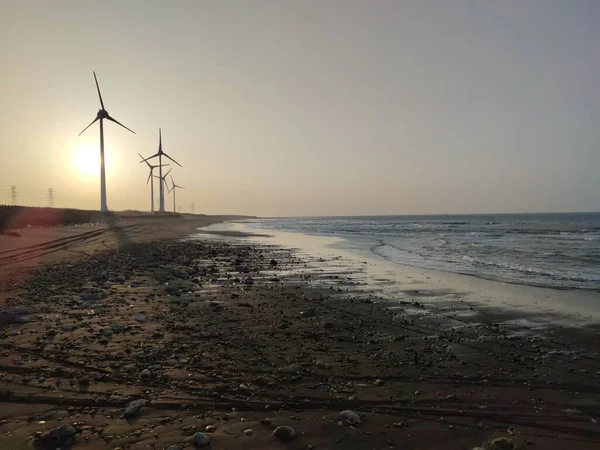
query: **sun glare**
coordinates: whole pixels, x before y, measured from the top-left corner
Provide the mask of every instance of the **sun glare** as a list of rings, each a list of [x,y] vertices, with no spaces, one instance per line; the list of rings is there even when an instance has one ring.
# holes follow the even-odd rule
[[[100,155],[98,146],[87,144],[86,144],[75,147],[72,155],[72,163],[74,171],[80,176],[84,178],[99,177],[100,171]],[[112,166],[112,159],[109,153],[105,151],[105,163],[106,171],[109,172]]]

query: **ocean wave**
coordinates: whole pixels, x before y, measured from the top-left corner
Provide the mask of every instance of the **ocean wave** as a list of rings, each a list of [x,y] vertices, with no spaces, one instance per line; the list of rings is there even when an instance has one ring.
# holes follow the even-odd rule
[[[406,249],[400,249],[387,243],[383,243],[371,249],[374,253],[396,263],[475,276],[497,280],[542,286],[562,288],[600,289],[600,274],[562,270],[558,268],[546,268],[512,262],[497,261],[478,258],[471,255],[459,255],[453,259],[445,259],[440,255],[427,255]]]
[[[563,288],[600,289],[600,213],[590,214],[518,215],[434,216],[342,218],[275,219],[257,221],[258,227],[287,231],[299,231],[307,234],[334,235],[352,241],[360,239],[362,243],[380,239],[382,245],[374,246],[373,252],[392,261],[415,266],[435,269],[506,281]]]

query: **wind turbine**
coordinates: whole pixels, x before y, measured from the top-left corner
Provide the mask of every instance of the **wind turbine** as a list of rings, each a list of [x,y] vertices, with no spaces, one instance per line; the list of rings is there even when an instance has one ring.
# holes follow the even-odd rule
[[[95,72],[94,71],[94,76],[99,97],[101,108],[98,112],[96,118],[78,135],[80,136],[93,124],[97,121],[100,121],[100,154],[101,166],[100,170],[101,194],[101,200],[100,209],[103,213],[108,211],[106,193],[105,165],[104,150],[104,143],[103,120],[106,119],[115,123],[135,134],[135,132],[122,124],[110,116],[108,112],[105,109]]]
[[[138,153],[138,154],[142,159],[143,160],[139,162],[146,162],[149,168],[149,175],[146,184],[151,183],[151,213],[154,213],[154,183],[153,170],[158,167],[160,166],[156,165],[152,165],[145,159],[144,159],[142,155]],[[169,164],[165,164],[162,166],[169,166]]]
[[[158,163],[159,170],[159,174],[158,178],[162,179],[166,183],[162,174],[162,156],[164,156],[181,167],[181,165],[162,150],[162,143],[161,130],[159,127],[159,149],[157,153],[145,159],[146,162],[151,159],[157,157],[159,158],[159,165]],[[160,186],[159,212],[165,212],[164,205],[164,186],[161,181]]]
[[[170,176],[170,178],[172,182],[172,187],[169,191],[169,194],[172,190],[173,194],[173,212],[176,213],[176,189],[186,189],[183,187],[175,184],[172,176]]]
[[[172,169],[171,170],[170,168],[164,176],[155,176],[153,177],[158,178],[161,180],[160,183],[160,187],[161,187],[160,191],[163,192],[163,188],[165,184],[166,185],[168,189],[168,185],[166,180],[167,174],[168,176]],[[164,208],[164,197],[163,199],[163,204],[162,202],[163,207]],[[159,171],[163,172],[162,171],[159,166]],[[164,210],[163,208],[163,212],[164,212]]]

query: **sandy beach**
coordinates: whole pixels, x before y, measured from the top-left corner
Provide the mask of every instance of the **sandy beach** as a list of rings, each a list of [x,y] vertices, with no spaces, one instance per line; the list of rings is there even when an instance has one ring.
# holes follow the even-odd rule
[[[207,217],[206,222],[128,223],[116,229],[84,227],[75,230],[26,230],[21,238],[2,237],[1,374],[0,448],[172,449],[438,449],[594,449],[600,446],[598,414],[600,364],[597,321],[547,305],[592,301],[576,293],[511,285],[353,258],[351,254],[325,245],[317,238],[251,236],[237,227],[212,228],[193,239],[181,240],[197,228],[223,219]],[[28,244],[18,248],[17,239]]]

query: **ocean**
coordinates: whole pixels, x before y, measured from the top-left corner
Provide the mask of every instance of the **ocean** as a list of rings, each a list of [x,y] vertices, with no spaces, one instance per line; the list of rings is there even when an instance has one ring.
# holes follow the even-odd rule
[[[312,235],[324,235],[342,237],[348,246],[367,246],[369,251],[392,262],[405,265],[440,270],[507,282],[562,289],[579,289],[600,291],[600,213],[562,213],[558,214],[519,214],[411,216],[331,217],[269,219],[255,220],[247,226],[251,229],[289,231]]]

